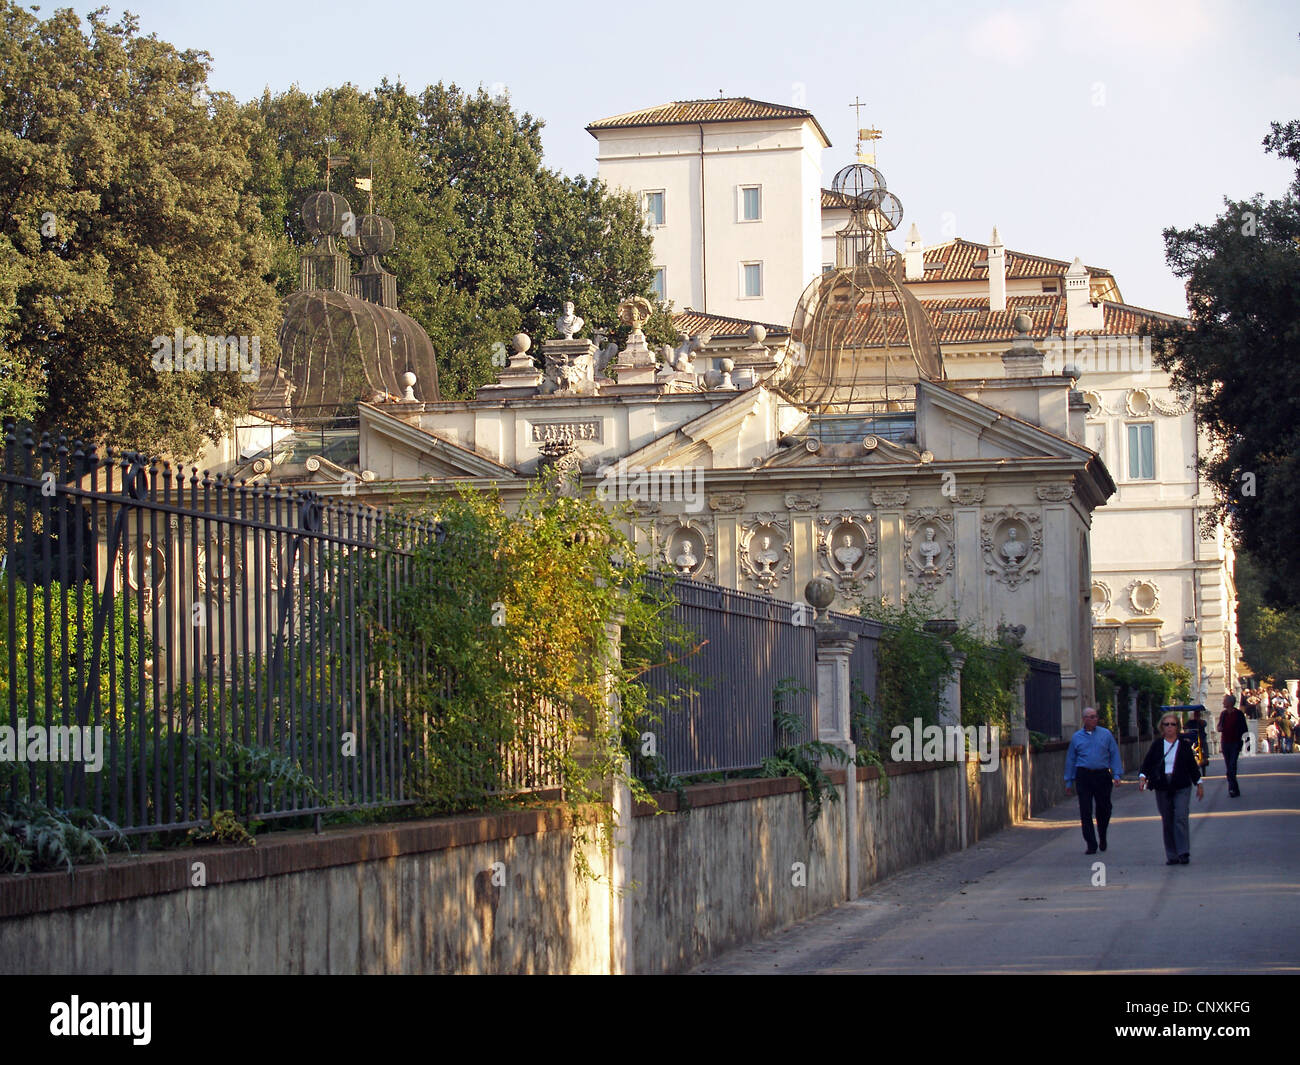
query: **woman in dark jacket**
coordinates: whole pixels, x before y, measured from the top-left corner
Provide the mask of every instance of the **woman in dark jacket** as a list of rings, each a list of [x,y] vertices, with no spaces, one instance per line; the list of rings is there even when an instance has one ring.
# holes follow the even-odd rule
[[[1161,717],[1160,733],[1145,756],[1139,773],[1139,788],[1154,790],[1162,819],[1167,865],[1188,864],[1190,860],[1189,825],[1190,793],[1193,784],[1196,788],[1198,801],[1204,798],[1200,771],[1190,744],[1179,736],[1180,722],[1174,714]]]

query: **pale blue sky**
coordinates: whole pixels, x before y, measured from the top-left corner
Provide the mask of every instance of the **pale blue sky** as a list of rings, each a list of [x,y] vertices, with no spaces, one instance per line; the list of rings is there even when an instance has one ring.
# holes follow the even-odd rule
[[[505,85],[515,108],[543,119],[547,164],[571,173],[595,174],[595,142],[583,127],[595,119],[676,99],[736,94],[813,110],[834,144],[824,156],[825,180],[853,157],[854,96],[870,102],[862,123],[884,129],[878,164],[905,206],[904,231],[915,220],[927,245],[946,238],[945,222],[961,236],[985,242],[995,222],[1008,248],[1107,267],[1114,272],[1128,303],[1184,314],[1182,285],[1164,266],[1161,228],[1212,220],[1225,196],[1280,195],[1293,172],[1259,147],[1271,120],[1300,119],[1300,11],[1290,4],[1233,0],[1068,0],[1046,3],[784,3],[738,0],[726,4],[659,0],[607,4],[455,3],[226,2],[200,6],[174,0],[132,0],[142,31],[213,55],[211,86],[244,99],[297,84],[307,92],[347,82],[369,89],[386,76],[416,89],[440,80],[467,87]],[[83,16],[97,4],[73,4]]]

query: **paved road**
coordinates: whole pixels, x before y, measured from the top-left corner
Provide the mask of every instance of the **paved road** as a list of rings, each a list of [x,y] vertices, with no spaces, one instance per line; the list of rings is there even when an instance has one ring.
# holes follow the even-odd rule
[[[1241,799],[1228,799],[1221,758],[1212,763],[1203,803],[1192,798],[1190,866],[1166,866],[1155,799],[1129,782],[1118,789],[1107,852],[1086,857],[1073,798],[1029,823],[999,833],[975,846],[883,881],[857,900],[697,968],[699,973],[1014,973],[1214,972],[1300,973],[1300,755],[1273,754],[1241,759]],[[1106,886],[1092,886],[1093,862],[1105,861]]]

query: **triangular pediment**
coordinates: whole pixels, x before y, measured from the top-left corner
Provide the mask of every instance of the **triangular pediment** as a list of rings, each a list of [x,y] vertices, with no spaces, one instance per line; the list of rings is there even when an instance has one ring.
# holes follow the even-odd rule
[[[366,431],[376,441],[398,453],[414,458],[421,472],[435,478],[478,478],[511,479],[517,474],[509,467],[416,425],[412,425],[376,406],[361,403],[359,410]]]
[[[738,393],[729,400],[629,453],[623,459],[629,467],[647,469],[695,466],[707,468],[752,467],[754,458],[764,459],[772,447],[771,439],[776,422],[777,397],[761,385]]]
[[[980,402],[950,389],[927,382],[919,382],[918,387],[917,418],[917,437],[923,447],[932,453],[936,461],[1027,459],[1069,459],[1085,463],[1096,456],[1090,449],[1006,412]]]

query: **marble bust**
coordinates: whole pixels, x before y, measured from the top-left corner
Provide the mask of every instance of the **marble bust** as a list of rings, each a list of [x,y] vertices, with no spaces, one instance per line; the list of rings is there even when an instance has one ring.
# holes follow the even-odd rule
[[[675,556],[674,563],[680,573],[687,574],[694,570],[698,563],[698,559],[694,554],[691,540],[688,535],[682,539],[679,553]]]
[[[778,551],[772,548],[772,536],[764,534],[761,538],[761,550],[755,554],[754,558],[759,567],[760,574],[769,575],[773,573],[774,567],[779,560],[780,556]]]
[[[556,322],[557,330],[565,340],[572,340],[575,333],[580,331],[584,323],[584,319],[574,314],[574,305],[570,300],[563,303],[563,312]]]
[[[925,540],[920,543],[917,550],[922,558],[925,569],[930,570],[935,569],[937,557],[942,550],[942,544],[935,540],[936,532],[933,526],[926,526]]]
[[[834,558],[846,573],[851,573],[854,567],[862,557],[863,553],[861,549],[854,544],[851,535],[847,532],[842,535],[840,547],[834,550]]]
[[[1017,530],[1013,526],[1008,533],[1008,539],[1001,545],[1001,553],[1008,564],[1014,566],[1019,565],[1026,555],[1026,547],[1024,543],[1018,540]]]

